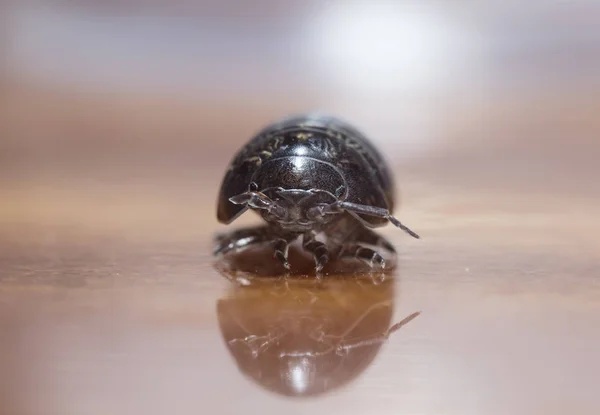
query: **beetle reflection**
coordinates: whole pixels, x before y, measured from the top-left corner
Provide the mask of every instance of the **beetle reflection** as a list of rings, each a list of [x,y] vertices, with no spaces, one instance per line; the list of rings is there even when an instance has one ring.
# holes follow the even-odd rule
[[[373,361],[383,344],[391,334],[416,317],[418,313],[412,314],[400,322],[392,325],[395,281],[391,278],[375,278],[372,274],[336,276],[321,280],[310,278],[275,278],[253,277],[237,272],[226,266],[220,265],[218,270],[234,283],[228,294],[217,302],[218,321],[224,340],[240,371],[264,388],[286,396],[312,396],[322,394],[347,384],[358,377]]]

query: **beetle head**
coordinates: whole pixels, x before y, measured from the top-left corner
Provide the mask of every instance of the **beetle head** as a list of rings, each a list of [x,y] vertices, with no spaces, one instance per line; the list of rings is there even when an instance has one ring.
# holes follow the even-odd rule
[[[272,199],[277,207],[274,212],[261,211],[263,218],[269,222],[275,223],[283,229],[294,232],[304,232],[313,229],[319,225],[329,221],[332,217],[311,216],[310,213],[312,208],[319,206],[325,206],[334,203],[338,201],[338,197],[330,192],[316,189],[303,190],[299,189],[289,189],[277,188],[275,189],[267,189],[264,194],[271,195]]]
[[[346,195],[347,191],[343,177],[339,171],[330,164],[306,157],[297,156],[272,160],[264,164],[256,173],[246,192],[230,198],[231,202],[237,204],[247,204],[249,208],[257,209],[266,221],[277,225],[286,231],[303,232],[314,229],[318,225],[332,220],[333,216],[311,215],[315,207],[333,204],[343,199]]]
[[[258,209],[263,218],[268,222],[273,224],[288,232],[302,233],[313,230],[318,231],[324,225],[334,220],[340,214],[346,212],[351,214],[366,226],[373,226],[360,215],[365,215],[385,219],[406,232],[415,238],[420,236],[404,225],[385,208],[369,205],[359,204],[346,201],[347,191],[342,175],[330,165],[313,159],[308,159],[314,161],[315,170],[303,170],[306,174],[302,176],[297,172],[284,169],[285,165],[273,165],[274,169],[263,171],[257,175],[260,181],[252,181],[249,185],[248,191],[229,198],[230,203],[241,205],[254,209]],[[320,176],[314,172],[332,173],[330,176]],[[281,170],[281,175],[274,174]],[[271,184],[281,184],[275,187]]]

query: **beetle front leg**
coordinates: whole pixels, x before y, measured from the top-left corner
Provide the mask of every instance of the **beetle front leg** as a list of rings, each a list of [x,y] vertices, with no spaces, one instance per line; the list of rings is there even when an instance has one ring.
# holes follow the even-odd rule
[[[228,252],[240,250],[244,249],[252,245],[267,242],[272,239],[271,233],[268,227],[264,226],[255,227],[242,229],[229,233],[230,234],[218,235],[216,238],[217,245],[214,250],[214,255],[228,254]]]
[[[241,229],[228,234],[216,236],[217,245],[214,251],[214,255],[223,255],[235,251],[240,251],[249,247],[261,244],[271,244],[274,250],[273,257],[279,260],[284,267],[289,270],[290,266],[288,262],[288,247],[291,239],[283,238],[274,233],[271,227],[265,226]]]
[[[315,262],[315,267],[317,272],[319,272],[329,260],[329,253],[327,248],[323,242],[316,240],[313,234],[309,232],[303,235],[303,248],[312,254]]]

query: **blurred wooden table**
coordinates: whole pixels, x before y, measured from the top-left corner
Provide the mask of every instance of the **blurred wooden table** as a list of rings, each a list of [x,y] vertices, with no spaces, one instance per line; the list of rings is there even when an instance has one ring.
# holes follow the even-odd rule
[[[412,183],[404,193],[414,195],[399,215],[424,236],[416,242],[393,229],[382,230],[400,248],[400,263],[394,282],[377,286],[335,280],[320,287],[273,283],[254,288],[239,289],[216,271],[209,254],[211,236],[216,229],[212,198],[218,182],[95,182],[55,178],[51,184],[27,181],[4,183],[0,236],[0,414],[88,414],[241,413],[250,410],[263,413],[426,414],[593,414],[600,410],[598,387],[600,380],[600,285],[597,235],[600,213],[589,205],[561,203],[550,195],[530,196],[526,205],[503,194],[468,195]],[[376,341],[355,349],[341,347],[376,338],[394,323],[418,310],[422,314],[381,343]],[[277,358],[283,349],[290,356],[312,350],[319,359],[313,366],[297,356],[295,363]],[[319,397],[287,397],[311,389]]]

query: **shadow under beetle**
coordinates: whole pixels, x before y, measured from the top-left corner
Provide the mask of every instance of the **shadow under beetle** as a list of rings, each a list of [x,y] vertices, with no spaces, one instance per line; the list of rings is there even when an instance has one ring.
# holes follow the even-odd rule
[[[287,258],[289,244],[301,236],[303,248],[312,254],[317,272],[332,258],[358,258],[373,267],[385,268],[385,260],[376,249],[381,248],[392,254],[396,252],[392,244],[372,230],[390,222],[416,238],[420,237],[392,215],[395,198],[393,182],[389,169],[381,155],[363,134],[342,120],[333,117],[311,114],[289,117],[267,126],[242,147],[232,160],[222,182],[218,199],[217,218],[222,223],[229,224],[248,209],[256,210],[268,224],[242,229],[217,237],[215,256],[259,244],[272,244],[275,256],[287,270],[291,269]],[[324,242],[317,239],[317,235],[324,235]]]

